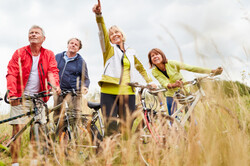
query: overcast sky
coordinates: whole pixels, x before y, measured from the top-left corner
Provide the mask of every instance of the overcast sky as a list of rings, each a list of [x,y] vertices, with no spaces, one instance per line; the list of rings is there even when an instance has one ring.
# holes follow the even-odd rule
[[[180,55],[182,55],[184,63],[212,68],[220,66],[224,67],[223,79],[236,80],[250,84],[250,59],[250,0],[101,0],[103,15],[107,27],[117,25],[122,28],[126,35],[128,45],[136,50],[139,58],[149,73],[151,74],[148,63],[147,54],[149,50],[156,47],[162,49],[165,53],[168,59],[181,61]],[[98,37],[98,30],[92,8],[97,1],[93,0],[0,0],[0,49],[1,53],[0,68],[0,93],[2,97],[6,90],[6,81],[7,65],[13,54],[16,49],[28,45],[28,29],[35,24],[44,28],[46,37],[43,47],[52,50],[55,54],[63,51],[67,49],[67,40],[72,37],[76,37],[82,40],[83,46],[79,53],[83,56],[87,64],[91,81],[90,88],[90,93],[100,89],[97,83],[100,78],[103,70],[103,63],[101,49]],[[185,79],[191,79],[198,75],[183,72]],[[242,77],[245,71],[246,78]]]

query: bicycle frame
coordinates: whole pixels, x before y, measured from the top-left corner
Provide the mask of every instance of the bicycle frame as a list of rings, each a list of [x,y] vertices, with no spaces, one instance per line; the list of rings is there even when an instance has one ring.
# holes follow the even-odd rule
[[[200,84],[200,81],[205,78],[211,77],[213,75],[208,75],[210,76],[207,76],[195,79],[191,81],[189,81],[183,84],[188,84],[195,85],[199,88],[198,89],[193,95],[195,96],[195,98],[193,102],[183,104],[180,108],[171,115],[171,117],[175,118],[177,117],[179,113],[181,113],[183,109],[188,108],[188,109],[185,114],[180,120],[181,127],[182,126],[184,126],[186,122],[189,118],[193,112],[194,110],[194,109],[200,100],[202,98],[206,96],[204,91]],[[181,100],[185,101],[185,99],[183,99]],[[178,103],[178,99],[176,99],[177,101]]]
[[[141,105],[142,103],[143,117],[144,122],[146,125],[142,128],[144,129],[148,128],[148,129],[151,134],[154,141],[158,143],[159,141],[157,140],[161,137],[156,130],[152,121],[151,117],[153,114],[153,116],[157,114],[157,112],[156,111],[151,109],[152,108],[147,108],[145,100],[145,96],[142,94],[145,94],[146,91],[149,90],[149,93],[153,94],[159,97],[158,94],[159,92],[163,92],[167,90],[165,89],[158,89],[152,88],[148,86],[139,85],[138,83],[129,83],[128,85],[132,86],[133,87],[138,87],[141,89],[138,92],[140,99]],[[145,135],[143,135],[141,136],[147,137],[149,137]],[[151,123],[152,127],[151,129],[150,125]]]
[[[66,101],[66,104],[65,109],[63,122],[67,124],[67,129],[69,132],[69,139],[71,139],[71,134],[72,132],[70,128],[70,119],[69,121],[70,116],[77,116],[77,114],[82,118],[91,117],[92,117],[90,124],[93,125],[98,120],[100,125],[101,131],[101,136],[104,137],[104,126],[99,109],[100,109],[100,103],[95,103],[88,101],[88,103],[87,103],[89,108],[94,109],[93,113],[91,114],[74,113],[71,112],[70,114],[68,111],[69,109]],[[72,96],[77,96],[77,94],[75,90],[74,89],[72,90],[67,90],[63,92],[62,96],[66,97],[67,94],[71,93]],[[56,128],[56,132],[59,128],[59,124],[61,121],[62,117],[60,114]],[[59,104],[62,105],[62,104],[63,103]]]
[[[37,104],[39,102],[41,102],[45,108],[45,110],[47,118],[47,123],[48,121],[48,109],[47,104],[42,100],[38,98],[42,97],[46,97],[52,95],[50,94],[45,95],[44,93],[48,92],[47,91],[43,91],[34,96],[27,96],[23,98],[27,100],[32,100],[33,106],[34,106],[33,111],[28,112],[24,114],[23,114],[10,118],[0,121],[0,124],[8,122],[25,116],[34,115],[31,119],[21,130],[11,137],[11,139],[3,146],[9,147],[11,143],[17,139],[26,129],[34,123],[39,123],[41,126],[41,123],[39,119],[37,119],[37,115],[39,115]],[[8,91],[5,96],[5,99],[6,103],[10,103],[9,102],[7,99]],[[22,97],[18,98],[16,99],[22,100]]]
[[[195,107],[199,101],[204,95],[205,97],[205,94],[202,88],[201,88],[195,93],[195,97],[196,96],[194,101],[191,105],[190,107],[189,106],[189,104],[182,105],[173,115],[172,113],[172,117],[175,118],[177,115],[178,114],[186,107],[188,107],[189,107],[189,109],[188,110],[184,116],[180,121],[180,123],[183,127],[185,123],[191,115],[194,110]]]

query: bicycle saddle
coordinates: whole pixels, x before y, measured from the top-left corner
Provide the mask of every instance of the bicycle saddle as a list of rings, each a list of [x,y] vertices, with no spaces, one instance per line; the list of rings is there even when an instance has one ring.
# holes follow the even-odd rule
[[[97,103],[88,101],[88,107],[93,109],[96,110],[100,109],[101,108],[100,103]]]

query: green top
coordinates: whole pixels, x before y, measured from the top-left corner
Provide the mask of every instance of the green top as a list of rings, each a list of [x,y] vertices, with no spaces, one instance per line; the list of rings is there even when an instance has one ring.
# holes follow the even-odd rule
[[[170,89],[167,87],[169,83],[174,83],[178,80],[182,79],[182,81],[185,81],[181,73],[180,74],[180,70],[185,70],[198,73],[210,73],[211,71],[211,69],[188,65],[183,63],[171,60],[169,60],[165,65],[166,71],[169,77],[168,79],[157,67],[154,67],[152,70],[152,74],[164,88],[168,89],[168,91],[164,94],[169,97],[173,97],[174,93],[179,89],[179,87]],[[186,90],[188,91],[187,87]]]
[[[110,43],[108,32],[105,25],[103,17],[101,15],[97,15],[96,18],[99,30],[99,35],[103,54],[104,66],[104,72],[102,78],[99,82],[99,84],[101,87],[101,92],[103,93],[112,94],[116,95],[121,94],[125,95],[134,94],[133,90],[127,83],[136,81],[135,75],[135,69],[140,73],[147,83],[152,82],[152,80],[141,63],[137,58],[134,50],[130,48],[124,43],[125,50],[124,53],[121,51],[117,45]],[[121,64],[121,59],[124,55],[123,62],[123,67]]]
[[[102,85],[101,92],[104,93],[112,94],[117,95],[117,94],[130,95],[134,94],[134,92],[131,86],[129,86],[125,83],[131,82],[130,81],[129,73],[130,63],[126,56],[124,56],[123,63],[124,64],[123,69],[123,73],[120,85],[108,83],[103,83]]]

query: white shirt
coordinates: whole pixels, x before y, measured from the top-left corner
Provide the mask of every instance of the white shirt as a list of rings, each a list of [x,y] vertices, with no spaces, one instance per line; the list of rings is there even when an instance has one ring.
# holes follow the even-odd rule
[[[37,56],[32,56],[33,61],[32,66],[32,67],[29,77],[28,81],[24,90],[24,94],[29,95],[33,95],[34,93],[38,93],[40,89],[40,83],[38,71],[38,64],[40,56],[40,54]]]

